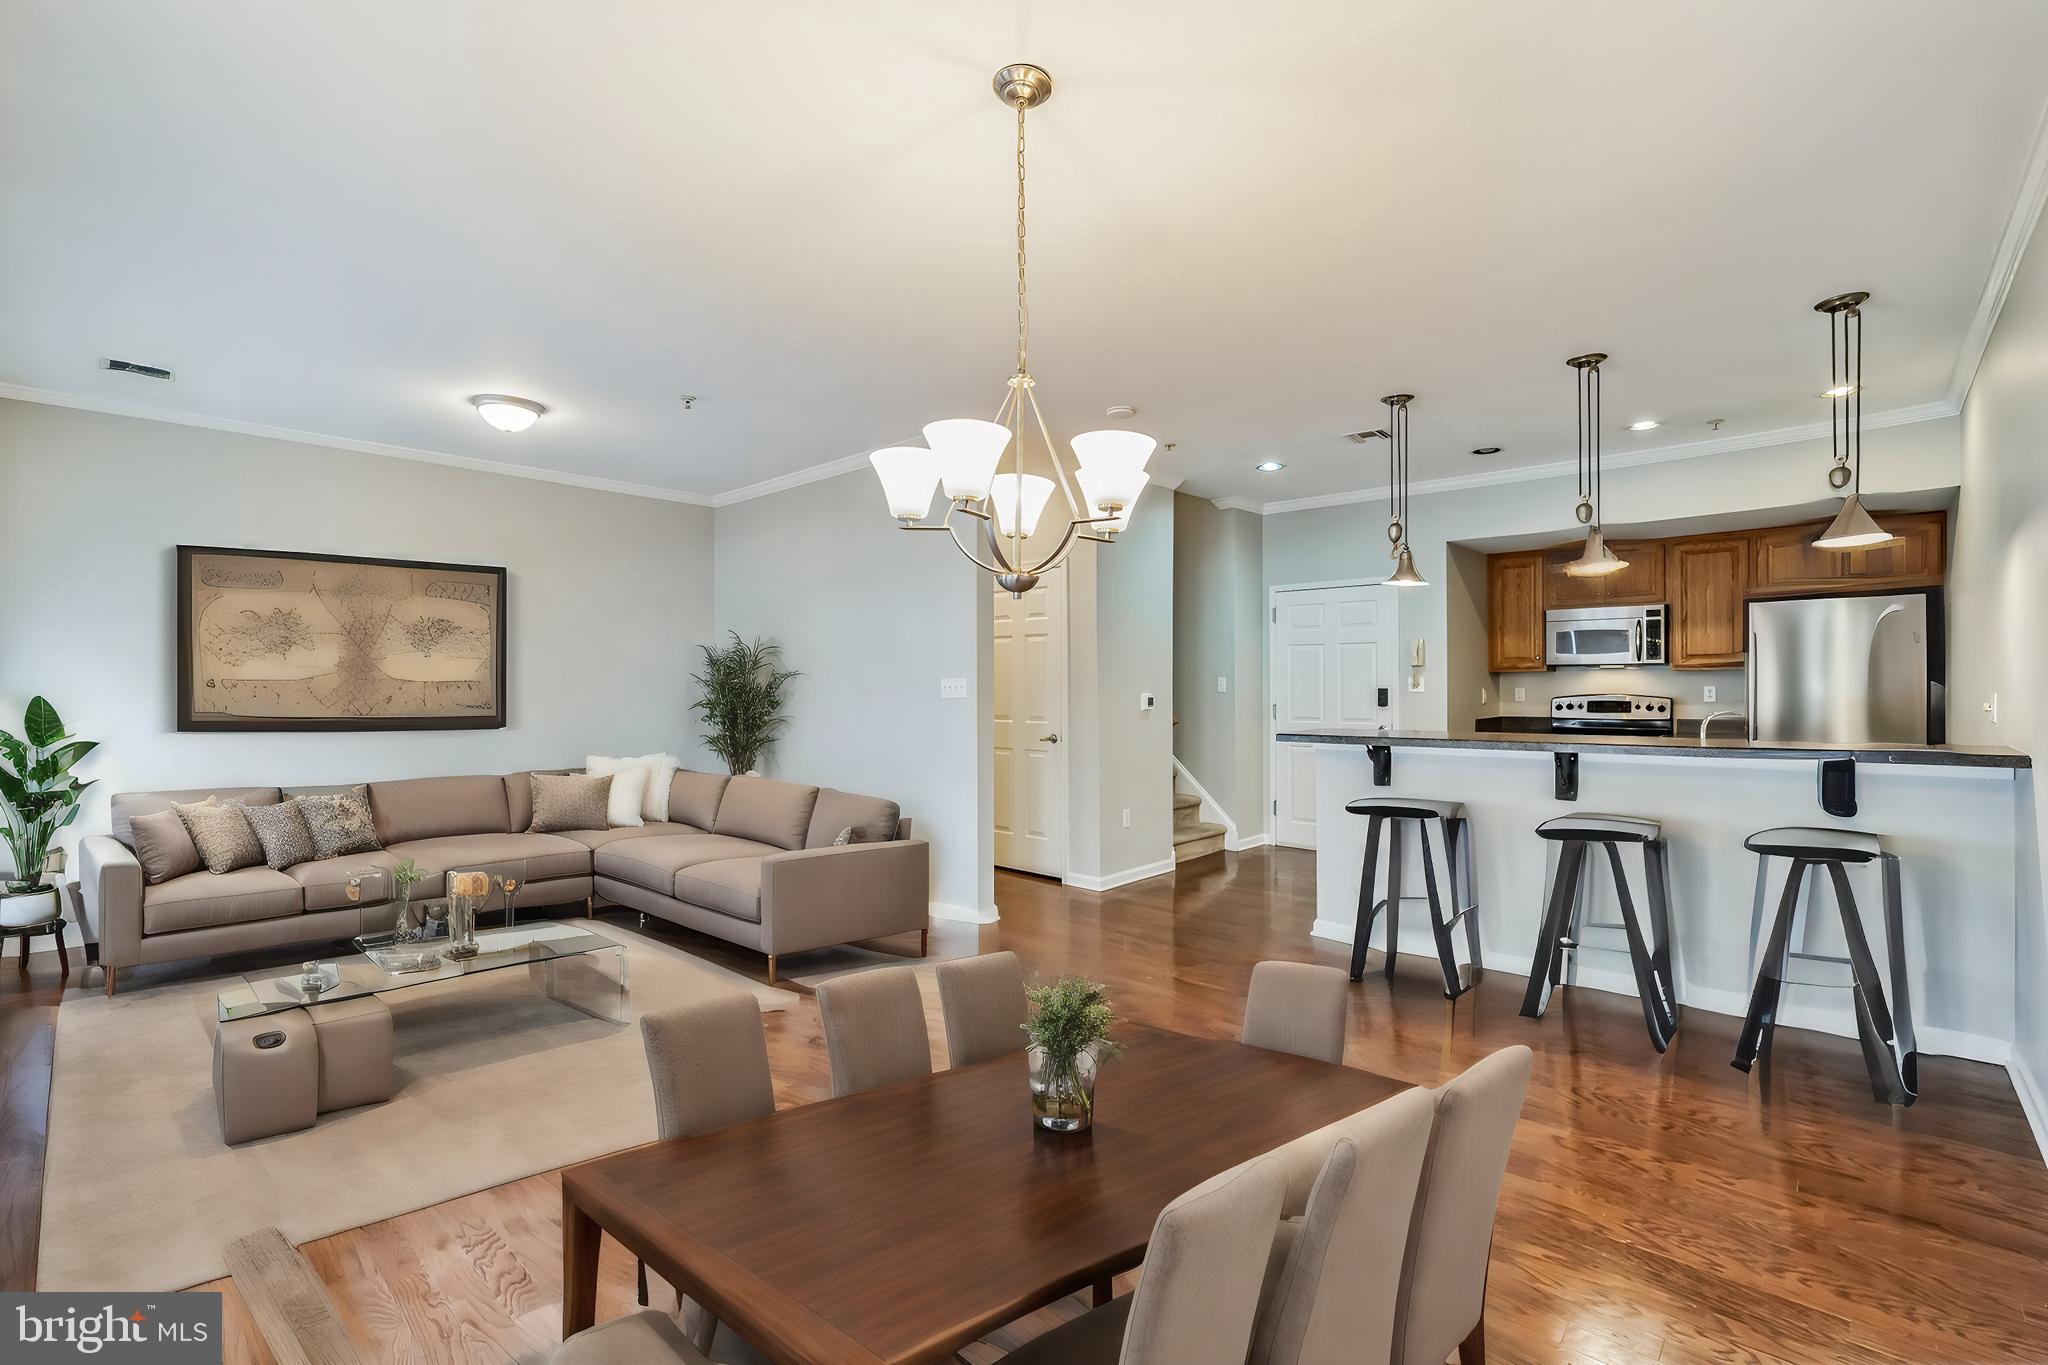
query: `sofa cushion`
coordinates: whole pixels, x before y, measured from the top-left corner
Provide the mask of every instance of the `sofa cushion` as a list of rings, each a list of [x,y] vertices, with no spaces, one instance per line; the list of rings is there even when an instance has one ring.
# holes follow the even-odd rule
[[[131,826],[132,819],[137,815],[170,810],[174,805],[196,803],[211,797],[223,802],[235,800],[247,805],[273,804],[281,799],[280,788],[271,786],[119,793],[113,795],[110,802],[111,832],[114,838],[132,851],[135,846]]]
[[[762,857],[779,850],[763,843],[721,835],[697,833],[619,841],[597,849],[592,856],[595,872],[672,896],[678,870],[698,864],[745,857]]]
[[[851,828],[855,831],[849,842],[860,843],[894,841],[900,813],[899,805],[892,801],[825,788],[820,789],[804,846],[810,848],[831,846],[842,831]]]
[[[676,899],[757,923],[761,921],[760,890],[764,857],[742,857],[695,864],[676,873],[673,895]]]
[[[509,804],[502,775],[441,777],[370,783],[368,789],[376,831],[382,845],[468,834],[510,832]]]
[[[392,844],[388,850],[400,858],[412,858],[427,877],[414,887],[414,897],[445,895],[443,874],[451,870],[478,869],[501,875],[509,873],[530,882],[590,874],[592,852],[582,844],[555,834],[525,832],[452,836]]]
[[[594,850],[623,839],[682,834],[693,834],[709,832],[691,826],[672,822],[651,822],[638,827],[627,827],[554,831],[561,837],[575,840]]]
[[[668,820],[706,830],[713,828],[721,798],[730,780],[726,773],[704,773],[678,769],[671,778],[668,812]]]
[[[744,775],[731,778],[720,801],[716,819],[711,827],[715,833],[769,844],[784,850],[802,849],[819,792],[816,787]]]
[[[288,874],[303,888],[305,909],[309,912],[346,908],[366,901],[373,903],[390,900],[392,889],[387,879],[360,900],[352,902],[348,895],[350,874],[362,868],[378,868],[388,872],[397,865],[400,856],[383,850],[354,853],[302,863],[288,869]]]
[[[296,915],[303,909],[301,885],[289,875],[260,865],[217,874],[200,870],[143,889],[143,933],[159,934]]]

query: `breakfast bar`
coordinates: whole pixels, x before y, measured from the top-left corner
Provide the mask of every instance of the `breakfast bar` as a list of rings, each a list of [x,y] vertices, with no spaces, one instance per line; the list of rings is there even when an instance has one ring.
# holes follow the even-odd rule
[[[1659,822],[1667,851],[1672,978],[1679,1006],[1741,1017],[1751,997],[1751,911],[1759,861],[1743,841],[1767,827],[1801,827],[1877,834],[1899,862],[1905,972],[1922,1052],[2003,1063],[2013,1036],[2017,821],[2030,758],[2010,749],[1950,745],[1773,743],[1666,736],[1607,737],[1505,732],[1416,732],[1334,727],[1283,732],[1277,741],[1314,748],[1318,902],[1313,935],[1349,944],[1357,920],[1367,821],[1345,810],[1355,799],[1392,797],[1462,805],[1473,873],[1461,902],[1475,904],[1482,967],[1528,974],[1540,933],[1556,842],[1537,837],[1536,826],[1559,815],[1608,814]],[[1854,1005],[1848,991],[1790,983],[1777,1012],[1778,1023],[1856,1037]],[[1411,853],[1404,865],[1398,951],[1436,956],[1420,855]],[[1637,995],[1629,955],[1587,944],[1578,949],[1576,985]],[[1847,953],[1832,909],[1808,916],[1800,947],[1817,955]],[[1587,916],[1612,922],[1617,908],[1611,881],[1603,871],[1586,879]],[[1857,899],[1872,922],[1883,899],[1874,865],[1850,871]],[[1823,766],[1830,771],[1829,805],[1854,815],[1830,815],[1820,801]],[[1373,928],[1371,947],[1384,948],[1386,915]]]

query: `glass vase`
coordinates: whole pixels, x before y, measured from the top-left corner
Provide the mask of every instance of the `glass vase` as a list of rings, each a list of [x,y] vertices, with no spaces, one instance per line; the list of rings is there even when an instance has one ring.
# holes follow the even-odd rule
[[[447,873],[448,918],[450,941],[449,956],[459,959],[473,956],[477,953],[476,918],[491,894],[491,878],[487,872],[480,870],[458,870]]]
[[[1053,1132],[1074,1132],[1088,1129],[1092,1125],[1095,1088],[1099,1063],[1097,1051],[1092,1046],[1070,1056],[1054,1056],[1034,1045],[1027,1049],[1034,1123],[1039,1127]]]

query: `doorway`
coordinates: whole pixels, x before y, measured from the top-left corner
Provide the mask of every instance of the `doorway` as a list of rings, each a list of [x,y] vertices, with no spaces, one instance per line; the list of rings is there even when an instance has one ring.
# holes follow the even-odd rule
[[[1317,845],[1314,749],[1308,745],[1282,745],[1274,736],[1303,727],[1399,725],[1400,693],[1396,687],[1398,636],[1396,590],[1378,582],[1277,587],[1271,590],[1269,680],[1273,839],[1281,845],[1312,849]]]
[[[1067,715],[1067,573],[1054,571],[1020,598],[992,585],[994,599],[994,863],[999,867],[1058,878],[1067,875],[1067,769],[1064,744]]]

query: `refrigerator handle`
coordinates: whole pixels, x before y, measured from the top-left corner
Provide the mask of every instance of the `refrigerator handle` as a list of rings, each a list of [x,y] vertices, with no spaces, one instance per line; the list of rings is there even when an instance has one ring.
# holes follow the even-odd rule
[[[1748,738],[1754,741],[1757,737],[1757,706],[1762,658],[1755,631],[1752,627],[1749,631],[1749,647],[1746,670],[1746,703]]]

